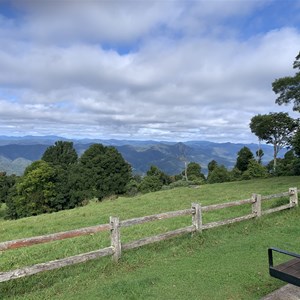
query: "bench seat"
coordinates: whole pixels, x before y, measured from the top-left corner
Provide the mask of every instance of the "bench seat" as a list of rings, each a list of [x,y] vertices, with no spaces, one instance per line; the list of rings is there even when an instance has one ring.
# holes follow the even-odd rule
[[[269,261],[269,272],[271,276],[297,286],[300,286],[300,255],[295,253],[293,253],[276,248],[270,248],[268,249]],[[275,251],[289,256],[293,258],[285,262],[275,266],[273,264],[273,255],[272,251]]]

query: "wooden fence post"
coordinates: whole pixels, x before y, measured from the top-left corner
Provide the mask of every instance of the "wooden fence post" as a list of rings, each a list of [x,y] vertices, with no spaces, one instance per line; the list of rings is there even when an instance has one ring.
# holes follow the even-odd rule
[[[197,203],[192,203],[192,208],[194,211],[194,213],[192,215],[192,224],[195,228],[195,231],[198,232],[202,232],[202,217],[201,204]]]
[[[253,201],[252,208],[252,213],[255,213],[257,217],[261,217],[262,215],[261,200],[262,198],[260,194],[252,194],[252,198],[254,202]]]
[[[119,222],[119,218],[117,217],[110,217],[111,231],[111,246],[113,247],[114,251],[113,256],[113,260],[114,262],[118,262],[118,261],[121,256],[121,246],[120,235]]]
[[[298,195],[297,188],[295,187],[293,188],[289,188],[290,202],[290,204],[293,204],[294,206],[298,206]]]

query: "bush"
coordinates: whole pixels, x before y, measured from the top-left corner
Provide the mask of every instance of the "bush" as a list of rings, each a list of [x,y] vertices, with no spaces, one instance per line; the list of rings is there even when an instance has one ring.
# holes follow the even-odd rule
[[[200,184],[204,182],[205,182],[205,177],[203,173],[201,173],[201,167],[198,163],[194,162],[190,162],[187,167],[187,176],[189,181],[194,181],[196,185],[197,184]]]
[[[230,181],[237,181],[242,179],[242,173],[239,169],[235,167],[235,168],[232,169],[229,174],[230,174]]]
[[[255,160],[256,159],[252,159],[249,161],[248,168],[243,174],[241,178],[245,180],[255,178],[266,178],[268,175],[266,168],[264,167]]]
[[[210,183],[219,183],[226,182],[230,181],[230,175],[228,171],[225,166],[221,165],[222,166],[216,166],[213,170],[209,175],[207,180],[209,184]]]
[[[132,197],[138,194],[139,190],[139,184],[135,179],[131,179],[127,184],[125,190],[126,188],[126,195]]]
[[[170,188],[183,187],[188,187],[191,183],[191,182],[184,180],[180,180],[176,181],[170,184],[169,186]]]
[[[145,176],[139,186],[139,191],[143,193],[153,192],[158,191],[162,188],[163,185],[159,178],[156,176]]]
[[[201,185],[206,183],[206,181],[205,177],[201,177],[189,176],[189,182],[188,180],[189,185]]]

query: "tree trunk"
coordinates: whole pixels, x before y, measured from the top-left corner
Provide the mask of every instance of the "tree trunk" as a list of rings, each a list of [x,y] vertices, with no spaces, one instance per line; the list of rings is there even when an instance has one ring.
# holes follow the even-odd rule
[[[278,154],[277,146],[278,145],[274,144],[274,149],[273,164],[273,170],[275,174],[277,162],[277,152]]]
[[[187,163],[185,160],[185,180],[188,181],[187,168]]]

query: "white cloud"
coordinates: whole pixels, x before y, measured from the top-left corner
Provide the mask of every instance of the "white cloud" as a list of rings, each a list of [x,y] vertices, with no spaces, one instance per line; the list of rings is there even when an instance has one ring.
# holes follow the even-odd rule
[[[169,20],[177,16],[180,12],[182,4],[176,1],[139,1],[135,0],[123,1],[101,1],[91,0],[79,1],[75,0],[65,1],[34,1],[15,1],[16,8],[26,12],[26,17],[24,20],[25,27],[22,33],[41,42],[48,43],[52,41],[58,41],[61,43],[71,40],[77,40],[90,39],[90,41],[118,42],[119,43],[130,42],[145,35],[154,30],[162,24],[166,24]]]
[[[258,113],[292,109],[275,105],[275,96],[271,89],[271,83],[275,78],[293,74],[292,63],[299,50],[300,34],[297,29],[287,27],[265,32],[254,33],[242,39],[236,33],[238,29],[225,22],[232,17],[244,17],[273,2],[246,1],[244,6],[238,1],[226,1],[226,8],[220,5],[221,1],[193,1],[190,8],[184,1],[149,1],[145,2],[129,1],[90,1],[85,5],[80,1],[71,6],[66,2],[58,2],[58,7],[51,4],[46,9],[35,1],[26,1],[22,4],[16,2],[17,8],[27,12],[22,19],[16,20],[1,16],[0,44],[4,45],[0,50],[0,134],[56,134],[66,136],[83,136],[177,140],[200,139],[239,141],[255,140],[248,125],[252,116]],[[108,42],[116,45],[107,50]],[[129,51],[121,51],[125,44]],[[216,35],[213,26],[218,27]],[[53,15],[57,17],[53,23]]]

